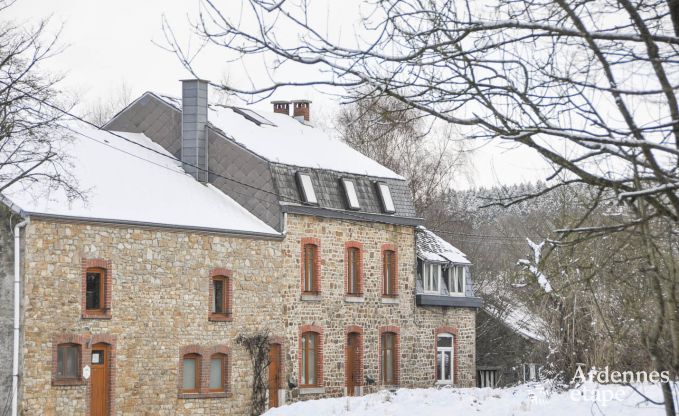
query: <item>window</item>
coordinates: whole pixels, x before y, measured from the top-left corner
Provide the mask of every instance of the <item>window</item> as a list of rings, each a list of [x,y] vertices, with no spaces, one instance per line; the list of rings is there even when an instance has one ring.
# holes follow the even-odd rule
[[[319,293],[319,275],[318,277],[319,270],[318,245],[311,243],[307,243],[303,245],[303,292],[312,293]]]
[[[226,385],[225,381],[226,373],[225,369],[226,365],[226,356],[223,354],[216,354],[211,357],[210,361],[209,384],[209,390],[212,392],[221,392],[225,391],[225,387]]]
[[[56,379],[80,379],[80,345],[76,344],[61,344],[57,346],[57,366]]]
[[[104,303],[105,295],[104,291],[105,283],[105,276],[106,272],[104,269],[96,268],[91,268],[87,270],[86,277],[86,309],[89,311],[102,311],[104,308]]]
[[[424,291],[430,293],[439,293],[439,281],[441,274],[441,264],[425,263],[423,265],[423,279]]]
[[[398,284],[396,276],[396,253],[392,250],[383,250],[383,294],[386,296],[396,296],[397,292],[397,284]]]
[[[199,354],[186,354],[183,358],[182,390],[184,393],[197,393],[200,391],[201,367],[201,358]]]
[[[298,186],[299,186],[303,201],[308,204],[318,204],[312,181],[310,175],[297,172],[296,177],[297,175]]]
[[[397,358],[398,354],[397,339],[397,334],[392,332],[384,332],[381,337],[381,380],[383,385],[394,385],[398,384],[397,380],[398,362]]]
[[[390,190],[389,186],[383,182],[376,182],[376,184],[382,205],[382,208],[385,213],[394,213],[395,209]]]
[[[442,333],[437,335],[437,350],[436,373],[437,382],[442,383],[453,383],[453,378],[454,348],[453,335],[448,333]]]
[[[232,310],[232,293],[231,270],[219,268],[212,270],[210,281],[210,303],[209,320],[218,321],[226,321],[231,320]]]
[[[356,210],[360,209],[360,206],[355,187],[354,181],[344,178],[341,181],[344,190],[347,203],[349,209]]]
[[[319,385],[318,375],[320,370],[319,365],[319,334],[314,332],[303,332],[301,340],[300,387],[310,387]]]
[[[448,271],[448,288],[450,296],[463,296],[465,292],[465,281],[466,267],[462,266],[451,266]]]
[[[112,280],[111,271],[111,261],[100,259],[82,259],[82,298],[81,309],[83,318],[92,319],[111,319],[111,284]]]
[[[348,295],[360,295],[362,292],[362,265],[361,244],[359,243],[352,242],[347,243],[346,254],[346,269],[347,283],[346,290]]]

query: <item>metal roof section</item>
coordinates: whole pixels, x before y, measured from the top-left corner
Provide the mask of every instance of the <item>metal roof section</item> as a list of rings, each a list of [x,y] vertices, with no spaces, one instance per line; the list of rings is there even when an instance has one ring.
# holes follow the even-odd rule
[[[428,262],[450,264],[467,265],[471,265],[465,254],[448,242],[434,233],[422,226],[417,228],[416,233],[416,240],[417,256],[423,260]]]

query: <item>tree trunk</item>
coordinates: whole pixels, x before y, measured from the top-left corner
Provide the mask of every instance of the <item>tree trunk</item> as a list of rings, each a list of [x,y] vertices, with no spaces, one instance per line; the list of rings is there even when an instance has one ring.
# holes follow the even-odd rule
[[[664,382],[661,385],[662,392],[665,405],[665,412],[666,416],[676,416],[676,412],[674,404],[672,389],[670,383]]]

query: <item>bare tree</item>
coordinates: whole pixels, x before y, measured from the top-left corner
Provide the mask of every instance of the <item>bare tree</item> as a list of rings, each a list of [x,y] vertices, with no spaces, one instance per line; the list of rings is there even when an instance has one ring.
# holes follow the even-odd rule
[[[95,125],[101,127],[120,111],[132,102],[132,91],[126,82],[122,81],[119,87],[115,93],[109,97],[105,99],[100,98],[85,110],[85,114],[83,118]]]
[[[62,147],[68,140],[68,131],[59,127],[65,115],[61,108],[70,109],[69,105],[60,101],[60,95],[56,85],[59,79],[42,74],[37,70],[38,65],[59,51],[56,45],[58,35],[44,42],[47,21],[42,21],[34,28],[27,29],[15,25],[2,18],[14,1],[0,0],[0,193],[9,190],[26,190],[39,181],[43,192],[61,188],[69,198],[83,197],[75,179],[69,172],[69,160],[61,151]]]
[[[679,222],[679,75],[679,8],[676,1],[658,0],[491,0],[484,2],[468,0],[377,0],[357,13],[363,23],[358,36],[334,39],[327,35],[326,22],[314,18],[314,3],[305,1],[243,0],[242,13],[225,13],[211,0],[201,0],[202,9],[194,28],[204,41],[224,48],[232,57],[247,56],[275,57],[276,65],[302,65],[318,67],[318,78],[301,81],[273,78],[265,85],[219,85],[226,91],[265,98],[283,85],[327,85],[345,87],[352,98],[388,96],[414,109],[461,128],[468,137],[489,138],[521,144],[537,151],[554,166],[549,185],[537,194],[580,182],[602,191],[592,208],[559,235],[575,243],[628,230],[637,236],[644,264],[642,276],[654,288],[653,305],[659,331],[648,334],[649,345],[667,341],[674,357],[679,359],[679,312],[674,274],[676,263],[667,246],[654,244],[653,238],[664,225],[676,239]],[[626,204],[625,212],[602,224],[587,224],[588,212],[613,200]],[[191,57],[166,27],[168,43],[186,67],[195,74]],[[668,384],[663,387],[667,414],[674,413]],[[538,194],[510,195],[503,202],[508,205]],[[675,359],[669,364],[675,375],[679,373],[679,362]]]
[[[408,108],[398,101],[391,98],[370,98],[362,99],[342,107],[336,117],[335,124],[340,137],[354,148],[408,179],[408,185],[413,196],[417,212],[421,215],[426,215],[430,207],[450,186],[455,174],[459,174],[465,162],[464,157],[465,153],[460,148],[460,142],[455,142],[450,131],[433,126],[418,112]]]

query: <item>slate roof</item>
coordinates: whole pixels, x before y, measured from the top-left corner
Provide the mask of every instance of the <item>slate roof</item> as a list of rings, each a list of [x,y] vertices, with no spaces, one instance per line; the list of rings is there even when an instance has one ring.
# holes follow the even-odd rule
[[[467,258],[465,254],[442,238],[424,227],[421,226],[416,229],[416,242],[417,256],[425,261],[443,263],[464,264],[468,265],[472,263]]]
[[[210,105],[208,116],[208,166],[215,174],[210,176],[209,181],[272,227],[282,231],[282,212],[417,226],[423,222],[417,216],[406,180],[400,176],[340,141],[329,137],[321,130],[287,115],[270,112],[257,111],[254,117],[262,117],[267,123],[258,123],[243,115],[244,108]],[[114,117],[105,127],[109,129],[144,133],[179,158],[181,145],[181,100],[173,97],[147,92]],[[298,171],[310,175],[319,201],[318,205],[308,205],[302,201],[295,175]],[[361,208],[357,211],[349,210],[340,181],[342,177],[354,179]],[[376,180],[389,185],[395,209],[394,213],[384,213],[375,185]]]

